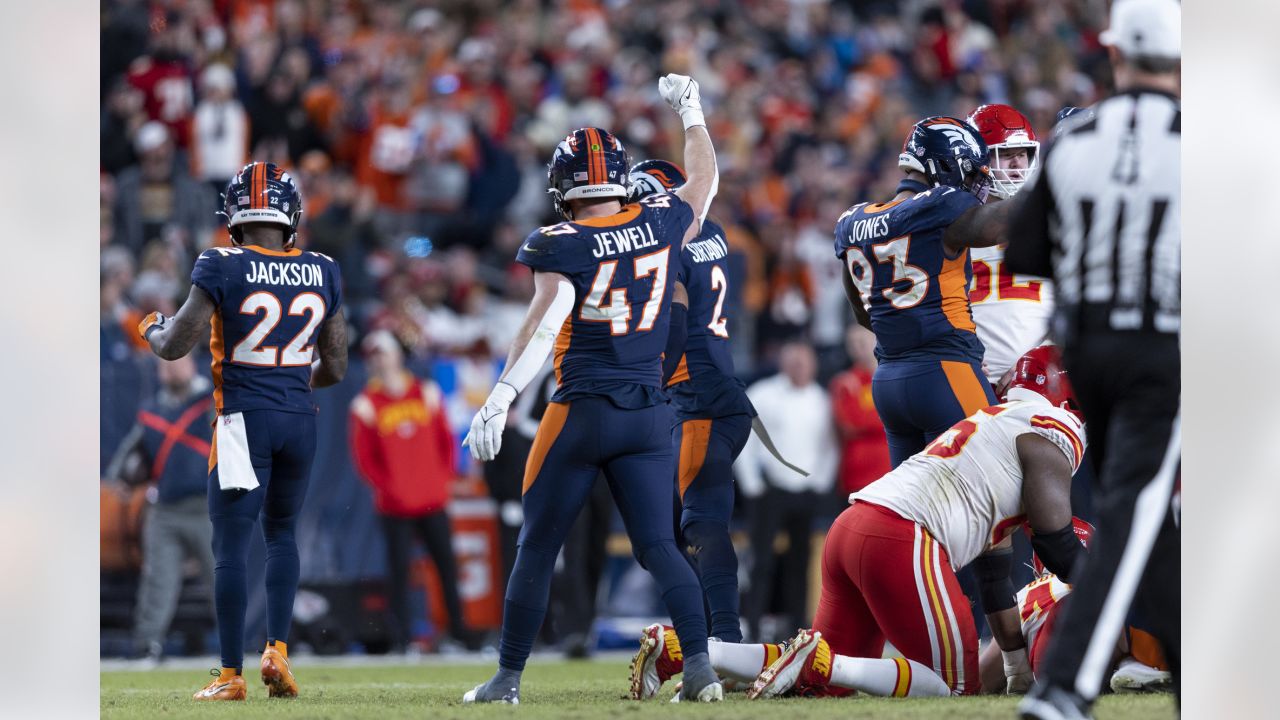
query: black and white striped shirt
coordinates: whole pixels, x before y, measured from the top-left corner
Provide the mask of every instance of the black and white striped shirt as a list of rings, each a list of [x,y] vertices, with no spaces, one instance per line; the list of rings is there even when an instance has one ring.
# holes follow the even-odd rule
[[[1092,118],[1071,118],[1043,159],[1042,168],[1010,222],[1005,264],[1014,272],[1053,278],[1059,310],[1057,332],[1071,334],[1100,330],[1177,333],[1180,327],[1180,103],[1175,96],[1149,89],[1135,89],[1099,102]]]

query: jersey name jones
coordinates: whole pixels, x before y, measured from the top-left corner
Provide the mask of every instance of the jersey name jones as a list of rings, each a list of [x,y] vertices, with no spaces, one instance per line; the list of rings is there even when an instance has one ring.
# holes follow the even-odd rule
[[[850,229],[851,241],[860,242],[874,238],[887,236],[889,232],[888,213],[863,219],[854,220]]]

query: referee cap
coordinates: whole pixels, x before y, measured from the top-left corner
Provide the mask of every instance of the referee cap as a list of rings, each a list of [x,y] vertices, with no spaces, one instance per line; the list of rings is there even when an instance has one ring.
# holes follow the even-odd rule
[[[1117,0],[1111,7],[1109,28],[1098,36],[1103,45],[1115,47],[1127,58],[1135,57],[1178,59],[1181,55],[1181,17],[1180,4],[1174,0]]]

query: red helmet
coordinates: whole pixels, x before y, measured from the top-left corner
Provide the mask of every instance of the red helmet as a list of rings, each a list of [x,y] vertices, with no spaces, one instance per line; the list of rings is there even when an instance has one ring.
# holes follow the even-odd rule
[[[1005,392],[1004,401],[1032,399],[1028,392],[1045,399],[1054,406],[1067,410],[1083,420],[1066,370],[1062,367],[1058,350],[1054,345],[1041,345],[1030,350],[1019,358],[1014,367],[1013,373]]]
[[[990,151],[988,162],[994,183],[992,191],[996,196],[1006,198],[1014,195],[1038,168],[1039,144],[1029,120],[1013,107],[1002,104],[987,104],[979,107],[969,116],[968,122],[978,130]],[[1002,149],[1007,155],[1011,150],[1024,150],[1027,154],[1027,167],[1011,170],[1005,168],[1005,160],[1001,155]]]
[[[1073,529],[1077,538],[1085,548],[1089,548],[1094,529],[1091,524],[1078,517],[1073,516],[1072,521]],[[1032,552],[1032,559],[1033,568],[1037,577],[1046,574],[1046,569],[1038,557]],[[1030,534],[1030,530],[1029,526],[1024,526],[1028,534]]]

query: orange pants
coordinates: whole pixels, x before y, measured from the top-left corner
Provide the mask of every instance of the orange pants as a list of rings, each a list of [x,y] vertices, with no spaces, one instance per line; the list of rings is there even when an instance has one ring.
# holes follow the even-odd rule
[[[881,658],[887,639],[904,657],[931,668],[951,687],[954,694],[975,694],[979,691],[978,641],[970,605],[950,567],[947,552],[924,528],[886,508],[861,501],[853,504],[837,518],[826,538],[822,561],[822,587],[814,627],[823,634],[834,653],[847,656]]]

